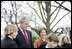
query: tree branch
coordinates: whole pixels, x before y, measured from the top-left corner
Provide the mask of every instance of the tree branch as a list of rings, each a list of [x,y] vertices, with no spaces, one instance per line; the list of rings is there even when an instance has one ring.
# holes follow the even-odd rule
[[[66,13],[63,17],[58,20],[58,22],[49,30],[52,30],[59,22],[60,21],[68,14],[71,12],[67,12],[69,13]]]
[[[43,17],[40,5],[40,3],[38,1],[39,10],[44,23],[45,23],[45,21]]]
[[[46,20],[45,10],[46,11],[43,6],[41,2],[42,10],[43,8],[43,13]]]
[[[40,18],[40,17],[36,10],[32,7],[31,7],[29,3],[26,4],[28,4],[30,8],[32,8],[37,15],[40,19],[42,22],[44,21]]]
[[[55,17],[50,24],[51,25],[54,21],[59,13],[59,12],[61,8],[61,6],[59,6],[59,9]],[[64,2],[64,1],[60,4],[62,5]]]
[[[60,5],[66,10],[70,12],[72,11],[62,5],[56,1],[55,2]]]

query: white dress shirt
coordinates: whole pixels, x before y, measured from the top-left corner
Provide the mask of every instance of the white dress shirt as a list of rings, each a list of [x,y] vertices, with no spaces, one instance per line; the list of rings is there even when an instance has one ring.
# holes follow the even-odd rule
[[[23,29],[19,26],[19,28],[21,31],[24,36],[24,34]],[[28,38],[27,32],[25,31],[27,38]]]
[[[13,41],[13,38],[9,35],[8,37],[12,39]]]

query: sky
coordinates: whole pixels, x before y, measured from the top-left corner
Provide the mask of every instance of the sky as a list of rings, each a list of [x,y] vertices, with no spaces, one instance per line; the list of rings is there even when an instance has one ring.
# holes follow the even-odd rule
[[[31,13],[32,11],[35,12],[30,8],[29,7],[26,3],[26,1],[23,2],[25,3],[18,2],[18,4],[22,4],[23,7],[19,7],[17,8],[22,8],[17,11],[21,12],[21,10],[25,12],[23,13],[22,11],[23,15],[24,13],[29,15],[27,16],[31,18],[34,20],[35,18],[34,16],[36,16],[36,21],[38,23],[43,27],[45,27],[45,26],[40,20],[38,17],[38,15],[37,17],[34,13],[32,17]],[[62,19],[54,28],[53,30],[57,30],[55,29],[62,27],[68,27],[66,26],[71,27],[71,13],[69,14]],[[67,13],[67,11],[60,9],[60,11],[55,21],[52,23],[51,27],[52,29],[52,27],[63,15]],[[6,24],[4,20],[5,19],[1,19],[1,35],[3,35],[5,26],[6,26]],[[5,7],[8,11],[9,10],[11,9],[10,4],[9,2],[4,3],[6,4],[2,4],[4,8]],[[71,5],[68,1],[67,3],[64,3],[63,5],[71,10]],[[32,5],[32,8],[33,6],[36,10],[38,8],[35,2],[35,6],[34,4],[31,0],[30,4]],[[53,16],[51,18],[50,23],[52,21],[56,14],[58,10],[57,10]],[[36,27],[35,26],[34,22],[31,22],[30,20],[30,24],[32,27]],[[51,12],[54,12],[52,11],[56,8],[55,7],[51,7]],[[54,5],[58,6],[56,3],[52,2],[52,5]],[[22,16],[20,14],[17,15]],[[14,22],[14,17],[13,20]],[[69,18],[69,16],[70,16],[70,17]],[[37,26],[38,26],[38,25],[37,24]]]

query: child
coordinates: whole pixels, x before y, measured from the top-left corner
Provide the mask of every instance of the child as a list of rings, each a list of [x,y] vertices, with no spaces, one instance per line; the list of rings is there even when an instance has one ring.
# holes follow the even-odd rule
[[[5,33],[4,31],[5,36],[1,41],[1,48],[17,48],[17,44],[14,42],[13,37],[14,39],[17,35],[17,29],[18,31],[17,26],[13,25],[15,24],[9,24],[11,25],[7,25],[5,29]]]
[[[62,48],[62,46],[58,45],[59,39],[58,41],[58,37],[54,34],[51,34],[48,38],[48,45],[47,43],[46,48]]]

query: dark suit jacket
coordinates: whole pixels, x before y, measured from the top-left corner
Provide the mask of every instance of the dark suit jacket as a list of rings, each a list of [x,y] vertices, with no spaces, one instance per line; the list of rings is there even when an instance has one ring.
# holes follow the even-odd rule
[[[58,45],[54,48],[64,48],[62,46]]]
[[[61,46],[64,48],[71,48],[71,44],[69,43],[67,43]]]
[[[28,46],[24,36],[20,29],[18,27],[18,34],[15,40],[18,46],[18,48],[29,48],[33,48],[32,40],[32,36],[30,31],[26,30],[28,37],[29,47]]]
[[[47,44],[48,43],[45,42],[41,43],[39,48],[45,48]]]
[[[1,48],[17,48],[17,44],[14,42],[15,41],[10,38],[11,37],[6,36],[5,38],[1,40]]]

